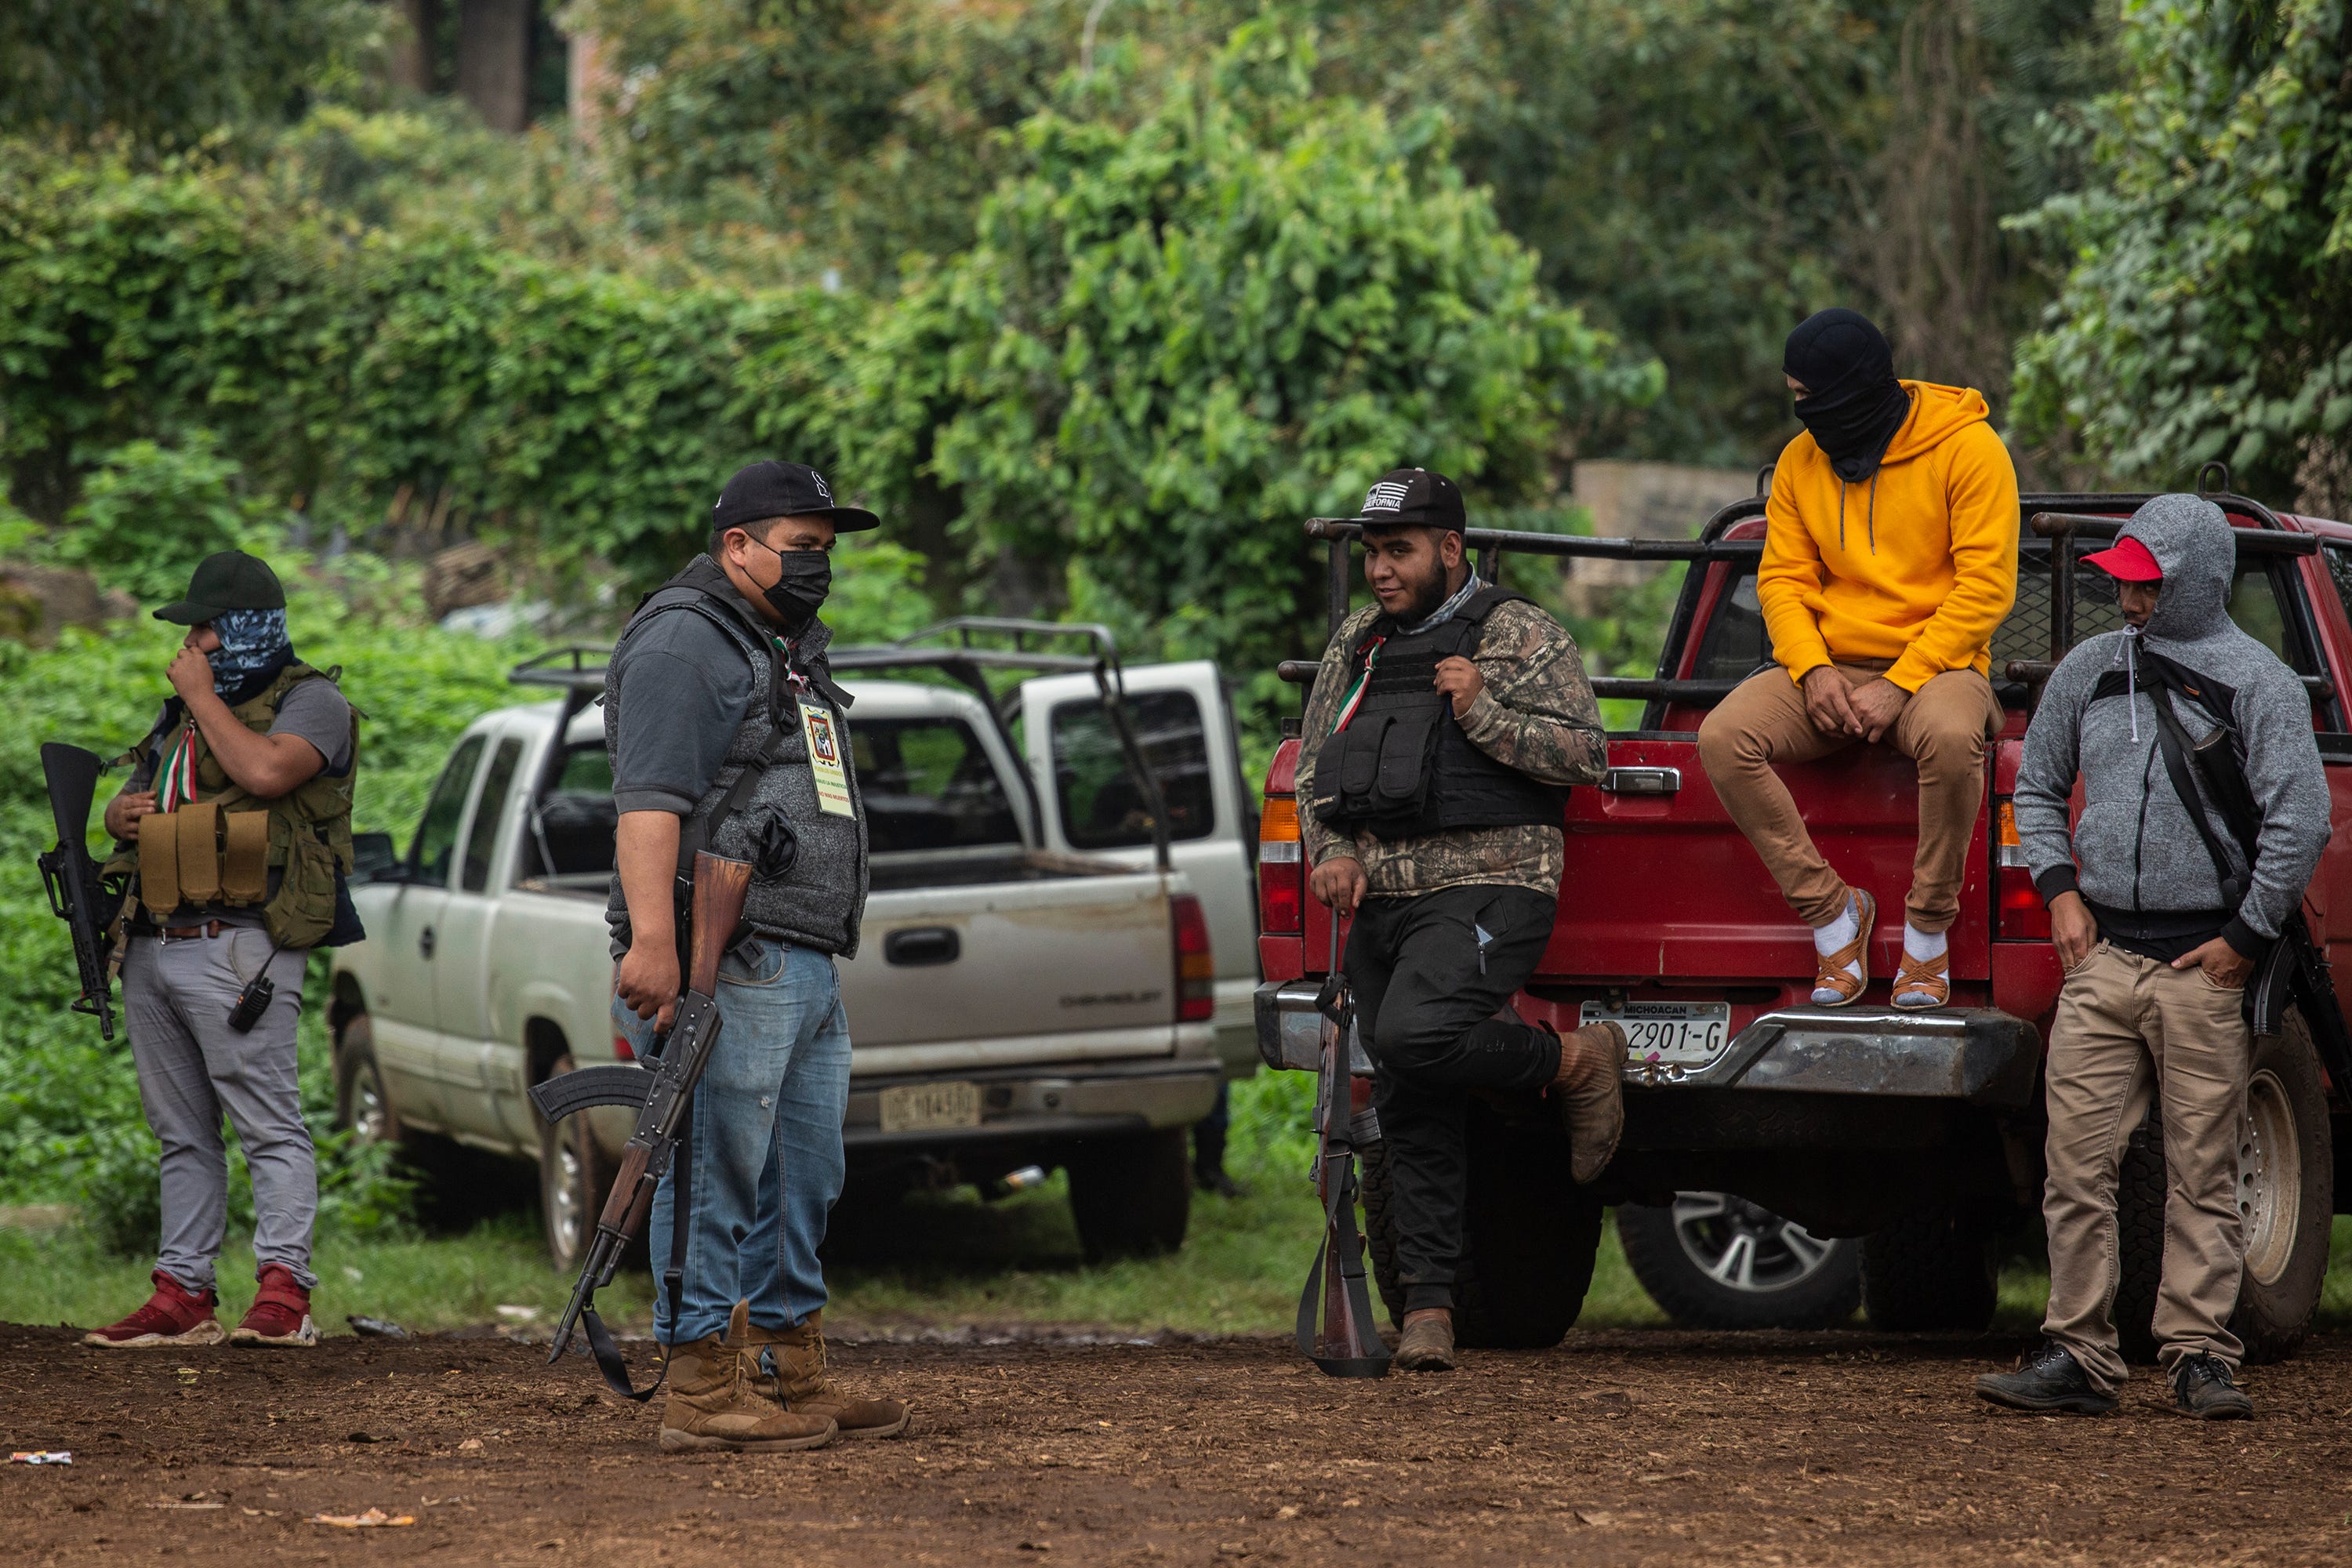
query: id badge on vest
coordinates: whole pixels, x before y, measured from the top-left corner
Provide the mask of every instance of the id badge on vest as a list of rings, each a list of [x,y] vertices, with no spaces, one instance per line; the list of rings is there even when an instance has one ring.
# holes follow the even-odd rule
[[[848,786],[837,721],[829,709],[803,699],[799,704],[807,752],[819,805],[827,814],[854,817],[856,810]]]

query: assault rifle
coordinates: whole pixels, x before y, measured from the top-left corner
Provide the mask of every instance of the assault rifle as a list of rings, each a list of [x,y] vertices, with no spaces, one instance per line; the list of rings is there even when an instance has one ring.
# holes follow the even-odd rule
[[[1378,1139],[1370,1109],[1357,1111],[1352,1068],[1356,1028],[1351,994],[1340,968],[1337,910],[1333,912],[1330,966],[1316,1004],[1322,1017],[1317,1119],[1318,1136],[1316,1176],[1326,1220],[1324,1235],[1300,1298],[1297,1321],[1297,1348],[1320,1370],[1331,1376],[1377,1378],[1387,1374],[1392,1358],[1375,1330],[1365,1275],[1362,1238],[1356,1226],[1355,1211],[1359,1194],[1356,1158],[1359,1144]],[[1318,1297],[1321,1300],[1322,1328],[1317,1328]]]
[[[2241,739],[2227,710],[2216,714],[2196,676],[2181,666],[2150,658],[2157,679],[2148,690],[2158,719],[2158,741],[2168,775],[2211,858],[2227,902],[2233,905],[2244,895],[2258,857],[2263,817],[2242,767]],[[2283,921],[2279,936],[2247,984],[2245,1011],[2254,1035],[2278,1035],[2290,1001],[2302,1010],[2318,1054],[2338,1094],[2352,1099],[2352,1039],[2334,986],[2329,961],[2314,939],[2299,905]],[[2206,818],[2189,775],[2192,772],[2243,854],[2248,871],[2238,878]],[[2169,688],[2176,688],[2204,708],[2215,725],[2203,739],[2191,742],[2171,704]]]
[[[593,1304],[594,1292],[611,1282],[623,1253],[643,1230],[657,1187],[683,1139],[693,1094],[719,1035],[721,1020],[715,1001],[719,967],[742,916],[751,869],[751,864],[698,851],[694,858],[688,917],[689,936],[685,987],[671,1025],[639,1067],[598,1067],[564,1074],[532,1088],[531,1097],[551,1124],[590,1106],[625,1104],[637,1108],[637,1119],[573,1291],[557,1328],[548,1363],[554,1364],[568,1349],[576,1322],[584,1325],[592,1354],[608,1385],[617,1394],[642,1403],[661,1386],[661,1378],[642,1392],[631,1386],[627,1367]],[[673,1255],[666,1273],[673,1304],[677,1300],[683,1258],[684,1215],[680,1214]]]
[[[103,1041],[112,1041],[113,1026],[108,967],[112,942],[106,897],[86,842],[96,784],[106,764],[94,753],[68,744],[47,742],[39,752],[58,837],[56,847],[36,859],[54,914],[67,921],[75,953],[80,990],[71,1010],[98,1017]]]

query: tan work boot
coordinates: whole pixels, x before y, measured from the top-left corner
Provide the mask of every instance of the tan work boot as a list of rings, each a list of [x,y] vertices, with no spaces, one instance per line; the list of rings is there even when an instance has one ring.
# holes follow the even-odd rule
[[[888,1437],[906,1430],[910,1419],[910,1408],[902,1401],[882,1398],[855,1398],[841,1389],[829,1378],[820,1309],[793,1329],[776,1330],[748,1326],[743,1360],[747,1383],[756,1393],[799,1417],[827,1418],[844,1437]]]
[[[1613,1157],[1623,1129],[1622,1073],[1628,1052],[1627,1038],[1620,1024],[1603,1019],[1560,1037],[1560,1059],[1551,1089],[1570,1142],[1572,1176],[1580,1184],[1592,1183]]]
[[[1411,1371],[1451,1371],[1455,1364],[1452,1314],[1448,1308],[1413,1310],[1405,1315],[1393,1361],[1397,1367]]]
[[[723,1450],[767,1452],[823,1447],[836,1436],[836,1426],[830,1416],[795,1414],[758,1394],[744,1375],[742,1347],[748,1327],[748,1303],[736,1304],[726,1336],[713,1335],[670,1349],[667,1365],[669,1391],[657,1442],[662,1452]]]

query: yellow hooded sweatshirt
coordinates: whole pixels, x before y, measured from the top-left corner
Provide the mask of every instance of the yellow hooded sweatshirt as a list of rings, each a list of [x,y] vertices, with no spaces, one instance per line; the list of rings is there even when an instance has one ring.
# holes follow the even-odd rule
[[[1975,390],[1904,381],[1913,405],[1873,478],[1852,485],[1841,479],[1810,433],[1800,433],[1784,449],[1773,472],[1757,594],[1777,659],[1794,679],[1832,660],[1892,659],[1886,679],[1912,693],[1938,673],[1967,668],[1988,673],[1991,637],[2016,598],[2020,520],[2018,480],[2006,447],[1989,424],[1986,400]]]

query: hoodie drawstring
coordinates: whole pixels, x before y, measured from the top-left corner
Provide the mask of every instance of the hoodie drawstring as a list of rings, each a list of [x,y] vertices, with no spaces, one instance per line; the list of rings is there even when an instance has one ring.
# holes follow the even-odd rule
[[[1874,507],[1878,471],[1874,469],[1871,477],[1866,516],[1866,527],[1869,552],[1874,555]],[[1845,524],[1845,501],[1850,484],[1841,478],[1839,528],[1839,541],[1841,552],[1846,547]]]
[[[2138,739],[2137,722],[2136,650],[2141,628],[2127,624],[2123,630],[2126,639],[2127,681],[2127,709],[2130,717],[2132,740],[2136,744]]]

